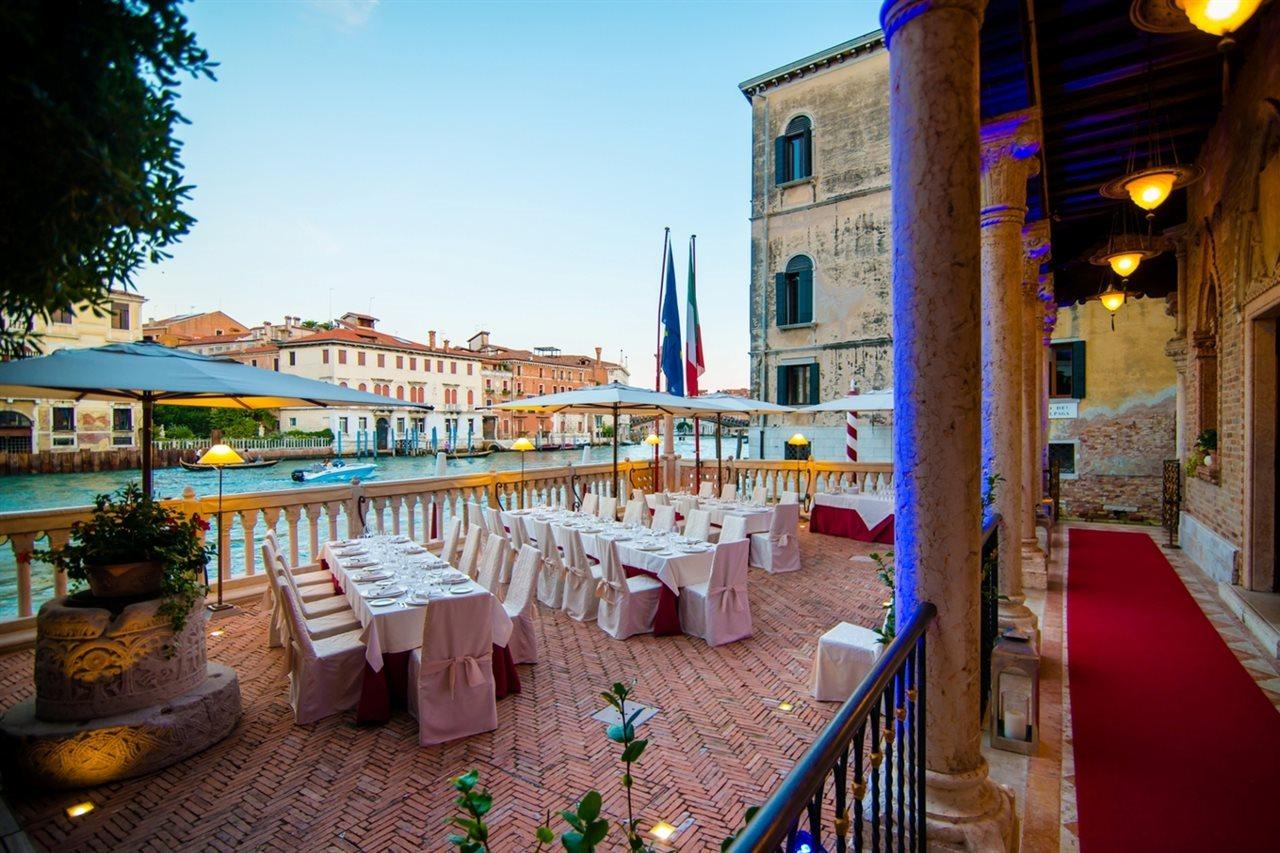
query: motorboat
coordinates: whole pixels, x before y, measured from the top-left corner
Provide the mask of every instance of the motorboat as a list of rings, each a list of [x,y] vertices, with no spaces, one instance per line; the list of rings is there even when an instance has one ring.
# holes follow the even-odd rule
[[[292,471],[291,476],[294,481],[311,483],[322,482],[348,482],[354,477],[368,478],[372,476],[377,467],[376,463],[360,463],[348,464],[340,458],[323,463],[319,463]]]

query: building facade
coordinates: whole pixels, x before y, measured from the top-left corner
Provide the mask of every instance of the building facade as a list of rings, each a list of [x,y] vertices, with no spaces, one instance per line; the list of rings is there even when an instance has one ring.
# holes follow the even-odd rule
[[[250,328],[221,311],[210,312],[193,312],[156,320],[149,319],[142,327],[143,339],[175,347],[198,339],[240,336],[248,332]]]
[[[888,144],[889,60],[882,36],[877,31],[741,83],[740,88],[752,108],[752,176],[750,286],[751,392],[756,397],[794,406],[808,405],[848,393],[853,382],[861,392],[882,389],[891,384],[889,148]],[[817,458],[845,458],[844,417],[824,414],[807,431]],[[793,426],[764,424],[754,431],[752,453],[769,459],[782,457]],[[859,429],[861,459],[889,459],[889,431],[883,424],[865,423]]]
[[[141,406],[133,403],[68,399],[18,399],[0,401],[0,451],[17,453],[40,452],[104,451],[137,448],[140,427]],[[50,321],[38,323],[36,330],[42,337],[42,349],[45,354],[64,348],[85,348],[142,340],[142,309],[145,299],[135,292],[112,291],[109,295],[109,313],[100,315],[86,305],[54,313]]]

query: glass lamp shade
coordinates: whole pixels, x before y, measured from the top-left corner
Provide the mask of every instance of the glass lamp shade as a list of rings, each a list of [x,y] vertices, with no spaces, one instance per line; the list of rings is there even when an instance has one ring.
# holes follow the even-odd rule
[[[1124,188],[1137,206],[1145,210],[1151,211],[1160,206],[1168,197],[1172,191],[1177,176],[1173,171],[1148,173],[1138,176],[1124,184]]]
[[[221,466],[240,464],[245,460],[232,448],[225,444],[217,444],[210,447],[200,458],[198,464]]]
[[[530,440],[524,437],[517,439],[513,444],[511,449],[522,452],[533,450],[534,446]]]
[[[1176,0],[1177,5],[1182,9],[1193,26],[1202,31],[1215,36],[1224,36],[1238,29],[1254,14],[1261,4],[1262,0]]]
[[[1139,252],[1121,252],[1109,256],[1107,260],[1112,270],[1122,278],[1126,278],[1136,270],[1143,259],[1143,254]]]
[[[804,446],[809,444],[809,440],[801,433],[796,433],[787,440],[787,444],[794,446]]]
[[[651,433],[645,439],[645,444],[652,446],[656,446],[660,444],[661,440],[657,434]]]
[[[1126,293],[1120,290],[1116,290],[1114,286],[1109,288],[1100,295],[1099,299],[1105,309],[1110,313],[1114,313],[1122,307],[1126,300]]]

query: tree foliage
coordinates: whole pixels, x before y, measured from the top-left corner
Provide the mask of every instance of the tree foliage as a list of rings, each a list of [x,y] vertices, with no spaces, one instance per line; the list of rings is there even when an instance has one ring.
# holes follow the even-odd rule
[[[5,125],[0,141],[0,202],[3,211],[0,244],[0,356],[18,354],[39,346],[33,324],[57,311],[87,303],[105,314],[110,289],[130,289],[138,269],[168,257],[168,249],[188,232],[195,219],[183,209],[192,188],[185,183],[175,126],[187,121],[177,109],[178,85],[184,75],[212,77],[215,64],[197,43],[176,0],[7,0],[0,7],[0,109]]]

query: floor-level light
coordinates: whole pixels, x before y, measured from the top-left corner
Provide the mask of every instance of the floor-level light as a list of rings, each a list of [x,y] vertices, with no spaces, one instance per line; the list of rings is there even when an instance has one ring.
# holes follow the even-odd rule
[[[524,488],[525,478],[525,458],[524,454],[529,451],[535,449],[533,443],[526,437],[522,437],[513,442],[512,449],[520,453],[521,466],[520,473],[519,507],[524,509],[525,501],[525,492]]]
[[[677,827],[665,821],[659,821],[651,827],[650,833],[653,837],[660,842],[667,842],[677,831]]]
[[[217,444],[210,447],[199,459],[198,463],[216,468],[218,473],[218,507],[217,546],[216,550],[218,590],[217,603],[207,605],[209,609],[215,611],[228,609],[232,606],[223,601],[223,546],[224,520],[222,508],[223,500],[223,475],[225,466],[242,464],[244,460],[236,451],[226,444]]]
[[[95,805],[91,802],[86,801],[74,804],[66,808],[65,812],[69,818],[78,818],[91,812],[95,809]]]

